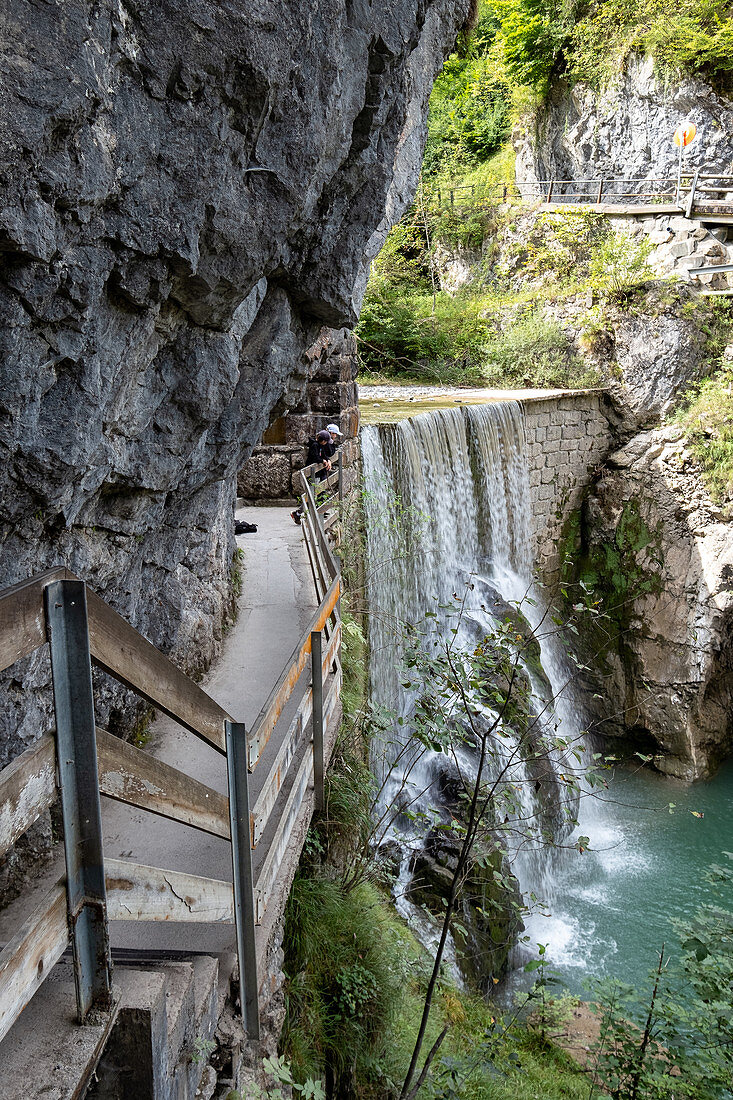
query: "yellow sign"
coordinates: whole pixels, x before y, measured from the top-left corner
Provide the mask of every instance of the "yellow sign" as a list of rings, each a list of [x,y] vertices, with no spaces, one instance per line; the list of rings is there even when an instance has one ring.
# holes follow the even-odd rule
[[[690,144],[695,138],[697,131],[695,124],[691,122],[683,122],[675,132],[673,139],[675,144],[681,148],[683,148]]]

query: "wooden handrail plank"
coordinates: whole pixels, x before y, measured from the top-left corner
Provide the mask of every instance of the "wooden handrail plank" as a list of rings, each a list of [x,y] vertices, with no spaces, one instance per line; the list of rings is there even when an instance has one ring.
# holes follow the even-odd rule
[[[300,677],[306,666],[307,659],[311,650],[310,632],[308,632],[294,652],[291,660],[285,668],[249,733],[249,770],[253,770],[262,754],[285,706],[289,700]]]
[[[312,781],[314,768],[312,742],[307,745],[281,814],[277,828],[260,871],[254,888],[257,919],[256,923],[261,923],[267,903],[270,894],[282,860],[290,842],[291,835],[299,817],[302,805]]]
[[[284,670],[249,732],[249,769],[253,770],[264,749],[285,705],[290,698],[297,682],[304,669],[311,650],[310,632],[322,629],[336,606],[340,597],[340,579],[338,576],[332,583],[319,607],[310,622]]]
[[[34,822],[42,812],[50,806],[56,797],[56,754],[54,737],[47,733],[0,772],[0,855],[1,857]]]
[[[279,750],[254,804],[251,813],[252,848],[256,847],[264,831],[268,819],[275,805],[279,793],[286,779],[289,767],[295,755],[303,731],[310,720],[312,712],[312,692],[310,688],[304,695],[285,735]],[[341,626],[339,621],[323,657],[323,677],[325,682],[340,648]],[[340,685],[340,670],[331,679],[324,700],[324,712],[328,718],[333,709],[335,696]]]
[[[338,494],[332,494],[325,499],[322,503],[318,505],[317,510],[319,516],[323,516],[328,511],[337,508],[338,504]]]
[[[324,695],[324,724],[329,725],[340,696],[340,691],[342,680],[342,675],[340,665],[331,679]]]
[[[324,597],[331,580],[331,576],[329,567],[324,560],[316,534],[317,521],[310,508],[306,507],[303,516],[304,522],[303,527],[304,535],[314,577],[316,592],[320,599]]]
[[[95,663],[176,721],[223,753],[225,749],[224,723],[229,716],[209,695],[181,671],[165,656],[91,590],[87,587],[87,596],[91,653]]]
[[[324,682],[329,673],[330,668],[340,651],[341,641],[341,621],[339,618],[333,633],[323,657],[323,662],[322,673]]]
[[[308,629],[309,633],[323,628],[337,606],[341,594],[340,585],[340,578],[338,575],[331,584],[327,592]]]
[[[251,811],[251,844],[254,849],[258,844],[281,789],[286,780],[288,772],[304,730],[311,717],[312,709],[312,692],[310,688],[304,695],[292,720]]]
[[[169,819],[175,820],[213,835],[229,839],[230,835],[228,800],[223,794],[101,729],[97,728],[98,772],[101,793],[118,801],[133,805]]]
[[[213,923],[233,923],[233,891],[231,883],[116,859],[106,859],[105,864],[108,915],[110,920],[132,920]]]
[[[65,882],[56,885],[8,943],[0,954],[0,1041],[3,1038],[65,950],[69,942]]]
[[[320,522],[315,522],[316,537],[327,568],[329,579],[333,580],[339,574],[339,568],[334,556],[326,535]]]
[[[46,632],[43,599],[43,588],[52,581],[69,577],[65,568],[61,567],[43,573],[5,589],[0,596],[0,672],[17,660],[28,655],[46,642]]]
[[[335,578],[338,573],[338,567],[323,529],[317,517],[320,513],[309,487],[307,494],[305,517],[310,520],[311,525],[310,529],[312,537],[319,548],[326,568],[326,573],[329,579]]]
[[[325,594],[321,577],[321,569],[318,562],[313,545],[313,541],[309,531],[307,518],[303,528],[304,538],[309,564],[316,594],[319,599]]]

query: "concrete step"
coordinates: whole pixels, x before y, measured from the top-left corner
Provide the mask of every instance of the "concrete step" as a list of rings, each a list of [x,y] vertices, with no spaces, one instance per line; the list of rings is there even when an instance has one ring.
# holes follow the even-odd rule
[[[115,967],[115,984],[122,992],[117,1018],[96,1073],[96,1078],[86,1094],[87,1100],[194,1100],[208,1061],[208,1044],[213,1038],[219,1014],[219,960],[208,956],[199,956],[186,960],[157,960],[148,967],[123,963]]]
[[[73,1100],[84,1096],[117,1018],[122,994],[118,989],[114,1010],[94,1025],[79,1026],[76,1020],[75,992],[71,962],[66,959],[58,963],[0,1045],[0,1096],[5,1100],[27,1100],[38,1097],[48,1100]]]

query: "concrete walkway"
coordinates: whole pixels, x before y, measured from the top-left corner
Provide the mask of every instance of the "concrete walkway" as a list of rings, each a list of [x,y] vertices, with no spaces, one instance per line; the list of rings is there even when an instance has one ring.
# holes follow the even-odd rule
[[[243,582],[236,623],[224,642],[222,653],[202,685],[235,719],[252,724],[294,650],[317,604],[301,529],[292,522],[287,507],[265,507],[244,509],[236,515],[258,524],[258,532],[236,539],[243,553]],[[175,822],[102,798],[105,855],[218,879],[231,879],[231,856],[229,843]],[[4,1100],[39,1095],[33,1090],[43,1072],[43,1042],[39,1040],[39,1022],[51,1013],[73,1019],[73,988],[68,980],[63,983],[46,981],[0,1046],[0,1094]],[[111,922],[112,948],[171,950],[228,954],[234,950],[234,929],[232,925],[176,924],[149,922]],[[165,716],[158,717],[145,750],[225,794],[227,788],[225,760],[219,753]],[[38,892],[47,890],[64,873],[61,848],[53,867],[35,878],[35,888],[0,914],[0,942],[9,939],[31,910]],[[60,1037],[45,1054],[54,1060],[64,1048],[71,1053],[67,1040]],[[25,1082],[21,1092],[13,1092],[10,1081]],[[71,1029],[77,1040],[86,1029]]]
[[[258,532],[236,538],[244,555],[242,565],[243,582],[236,623],[224,642],[222,653],[203,682],[204,689],[235,718],[251,726],[281,673],[317,605],[301,530],[293,523],[287,508],[264,507],[237,512],[237,516],[258,524]],[[106,856],[219,879],[231,879],[231,852],[229,843],[191,828],[103,798],[103,826]],[[226,763],[220,753],[163,715],[155,722],[146,751],[223,793],[227,791]],[[130,948],[169,948],[219,952],[234,948],[234,928],[228,925],[170,925],[164,922],[112,922],[112,945]]]

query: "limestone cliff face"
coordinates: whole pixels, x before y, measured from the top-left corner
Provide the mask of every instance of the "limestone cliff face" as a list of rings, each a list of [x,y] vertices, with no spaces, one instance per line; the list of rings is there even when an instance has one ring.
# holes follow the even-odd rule
[[[402,0],[385,6],[351,0],[167,2],[37,5],[14,0],[4,21],[0,223],[2,327],[0,422],[0,583],[7,584],[61,560],[89,579],[156,640],[196,662],[211,655],[213,629],[222,616],[233,544],[231,516],[235,472],[267,426],[274,408],[292,404],[307,373],[307,352],[323,325],[349,326],[358,311],[364,271],[409,198],[419,165],[426,102],[435,73],[464,16],[462,0]]]
[[[711,87],[696,77],[665,83],[655,76],[651,59],[630,58],[616,80],[601,92],[581,84],[568,88],[559,84],[514,139],[518,151],[517,176],[518,182],[552,178],[568,180],[602,178],[636,179],[677,176],[678,151],[671,138],[681,119],[691,118],[698,126],[698,137],[685,153],[685,168],[712,168],[729,174],[733,167],[733,102],[714,93]]]
[[[606,653],[608,676],[603,689],[614,718],[604,724],[605,732],[636,738],[640,747],[654,755],[655,765],[668,774],[691,780],[709,775],[733,748],[733,523],[709,498],[678,428],[669,427],[641,433],[611,456],[583,506],[583,552],[593,574],[605,591],[605,604],[612,617],[613,644]]]
[[[298,401],[322,326],[349,327],[355,320],[369,262],[411,197],[421,159],[427,100],[434,77],[465,18],[468,0],[303,0],[103,0],[42,4],[12,0],[3,11],[0,170],[0,307],[3,319],[0,353],[0,587],[62,562],[88,580],[145,634],[194,669],[214,655],[229,593],[236,473],[272,418]],[[49,725],[45,656],[40,654],[13,668],[0,721],[0,767]]]

